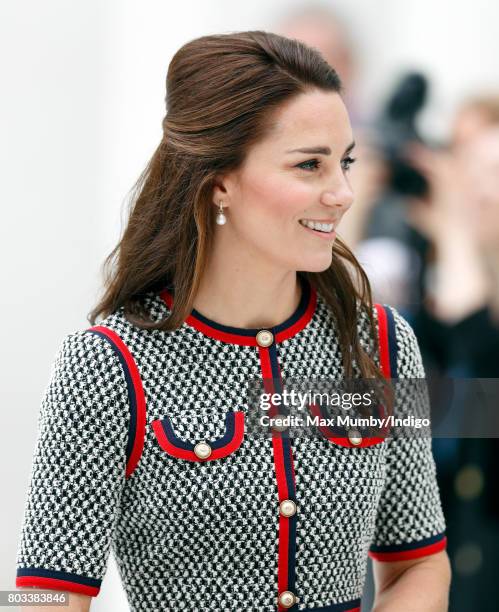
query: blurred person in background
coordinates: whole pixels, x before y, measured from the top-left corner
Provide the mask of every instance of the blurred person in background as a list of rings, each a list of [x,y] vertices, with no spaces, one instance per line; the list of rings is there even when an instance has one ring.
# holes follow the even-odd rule
[[[334,67],[342,80],[344,91],[343,97],[349,112],[352,125],[356,125],[359,121],[359,94],[357,90],[358,76],[358,58],[351,34],[345,20],[338,13],[323,5],[312,2],[297,6],[294,10],[281,15],[278,22],[273,26],[273,31],[288,38],[299,40],[318,50],[327,62]]]
[[[458,111],[452,131],[451,146],[446,150],[433,150],[416,146],[408,153],[411,163],[421,171],[430,183],[430,190],[427,198],[411,198],[407,209],[409,223],[431,242],[432,248],[429,260],[424,299],[414,323],[421,338],[429,366],[439,372],[451,367],[465,368],[469,375],[477,377],[495,377],[499,375],[499,364],[496,356],[497,298],[499,283],[498,249],[499,241],[499,228],[497,130],[499,126],[499,95],[468,100]],[[487,337],[490,342],[482,342]]]
[[[477,98],[462,105],[454,122],[451,147],[447,150],[432,150],[418,146],[410,148],[409,159],[427,178],[431,187],[427,198],[412,198],[408,208],[409,221],[432,243],[432,259],[429,268],[426,296],[413,323],[428,368],[447,376],[477,378],[499,378],[499,95]],[[493,596],[499,561],[499,497],[496,466],[499,455],[499,441],[491,430],[491,438],[434,439],[439,479],[449,531],[449,552],[455,575],[451,591],[450,610],[457,612],[479,609],[483,612],[498,611],[497,599]],[[480,407],[471,403],[471,393],[461,399],[463,415],[480,418]]]

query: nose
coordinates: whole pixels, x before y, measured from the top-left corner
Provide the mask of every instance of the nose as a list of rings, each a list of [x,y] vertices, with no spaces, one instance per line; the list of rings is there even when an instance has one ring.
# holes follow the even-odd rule
[[[327,206],[337,208],[345,212],[348,210],[353,203],[354,197],[353,191],[345,176],[341,178],[335,186],[324,193],[321,198],[322,203]]]

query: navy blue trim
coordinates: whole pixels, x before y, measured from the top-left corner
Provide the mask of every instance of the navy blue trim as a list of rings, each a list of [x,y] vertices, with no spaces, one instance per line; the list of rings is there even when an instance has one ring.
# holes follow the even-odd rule
[[[226,413],[225,420],[225,432],[223,436],[214,441],[206,440],[210,445],[212,449],[216,449],[224,447],[233,440],[235,433],[235,414],[232,410]],[[166,436],[170,443],[177,447],[185,450],[194,451],[195,444],[183,440],[176,435],[174,431],[169,417],[165,417],[160,420],[161,425]]]
[[[388,341],[391,378],[398,378],[397,363],[397,349],[396,330],[393,312],[389,306],[383,306],[386,313],[387,319]]]
[[[296,500],[295,489],[292,472],[291,458],[291,454],[290,437],[283,437],[282,441],[284,468],[289,496],[288,499]]]
[[[282,395],[283,389],[278,362],[277,349],[276,344],[272,343],[268,348],[268,354],[272,378],[272,388],[274,393]],[[277,409],[277,411],[280,415],[287,416],[289,413],[288,407],[282,404]],[[288,435],[287,429],[282,435]],[[270,330],[275,334],[274,328]]]
[[[347,602],[344,602],[323,607],[306,608],[301,612],[346,612],[356,608],[360,608],[361,603],[361,599],[351,600]]]
[[[292,326],[303,316],[307,309],[311,296],[311,289],[308,280],[300,275],[297,277],[301,281],[302,293],[300,301],[295,311],[290,317],[280,324],[271,328],[245,328],[233,327],[222,324],[212,320],[202,314],[197,309],[192,309],[191,315],[206,325],[223,332],[247,337],[254,336],[263,329],[268,329],[272,331],[274,335]]]
[[[299,280],[301,281],[302,295],[297,308],[293,314],[285,322],[273,327],[273,333],[276,334],[292,326],[303,316],[307,309],[311,298],[311,290],[309,282],[305,277],[298,275]]]
[[[272,375],[273,380],[274,384],[274,392],[281,394],[282,392],[282,385],[281,381],[276,347],[275,343],[272,343],[268,348],[269,353],[269,357]]]
[[[288,518],[288,526],[289,530],[288,541],[287,589],[293,592],[295,591],[296,575],[296,544],[297,516],[296,514]],[[287,428],[281,434],[284,471],[288,495],[287,499],[290,499],[296,503],[296,493],[293,475],[292,455],[291,444]],[[283,390],[283,383],[281,378],[276,345],[273,343],[268,349],[270,364],[273,380],[273,392],[282,394]],[[287,407],[283,405],[278,408],[278,413],[287,416],[289,412]],[[297,603],[289,608],[289,612],[295,612],[299,609]],[[273,333],[276,333],[277,328],[272,328]],[[305,303],[305,309],[308,302],[308,298]]]
[[[136,436],[137,426],[137,402],[135,389],[131,375],[125,358],[120,349],[110,337],[97,330],[88,329],[87,332],[92,333],[102,338],[108,342],[118,357],[122,366],[127,386],[130,409],[130,419],[127,444],[126,447],[126,461],[128,462],[131,455]]]
[[[371,545],[369,550],[373,552],[394,552],[414,550],[430,545],[442,540],[445,537],[446,533],[445,531],[438,534],[415,542],[399,544],[400,545],[389,545],[381,546]]]
[[[57,579],[74,582],[84,585],[98,588],[101,586],[102,580],[81,575],[62,571],[50,570],[44,568],[32,567],[25,568],[18,568],[16,574],[17,577],[28,576],[32,576]]]
[[[295,592],[296,572],[296,537],[297,515],[295,514],[288,518],[289,524],[288,553],[288,569],[287,590]],[[292,472],[291,457],[291,451],[290,438],[285,435],[282,439],[282,444],[284,467],[285,474],[288,492],[288,498],[296,503],[296,495]],[[294,611],[296,609],[293,605],[289,610]]]

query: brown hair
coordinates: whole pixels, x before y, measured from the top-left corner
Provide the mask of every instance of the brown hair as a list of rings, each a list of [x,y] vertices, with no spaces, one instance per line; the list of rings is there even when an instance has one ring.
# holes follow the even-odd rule
[[[163,120],[163,137],[147,166],[132,189],[132,204],[127,225],[121,239],[103,263],[105,292],[101,300],[87,317],[94,326],[98,315],[107,316],[123,305],[127,319],[141,328],[169,331],[178,328],[190,313],[203,271],[207,255],[212,247],[216,227],[211,199],[214,179],[217,174],[237,169],[242,163],[249,147],[266,136],[271,124],[272,111],[291,98],[315,88],[341,93],[342,85],[336,72],[317,51],[296,40],[263,31],[248,31],[217,35],[208,35],[189,41],[176,52],[169,66],[166,83],[166,114]],[[367,276],[351,251],[340,239],[336,237],[331,267],[321,273],[300,272],[322,295],[333,311],[340,338],[345,376],[353,378],[353,359],[357,362],[363,378],[381,378],[382,374],[372,357],[360,346],[357,330],[359,308],[365,310],[373,340],[376,336],[371,290]],[[175,298],[171,314],[159,323],[149,318],[140,296],[163,287],[174,288]]]

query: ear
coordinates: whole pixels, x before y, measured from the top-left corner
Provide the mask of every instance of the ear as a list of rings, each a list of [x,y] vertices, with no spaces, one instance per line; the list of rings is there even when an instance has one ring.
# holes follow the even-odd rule
[[[222,202],[224,207],[230,206],[232,196],[233,198],[235,185],[234,180],[230,175],[218,175],[214,181],[212,195],[212,203],[218,207],[220,202]]]

